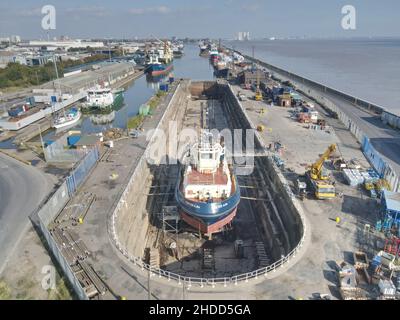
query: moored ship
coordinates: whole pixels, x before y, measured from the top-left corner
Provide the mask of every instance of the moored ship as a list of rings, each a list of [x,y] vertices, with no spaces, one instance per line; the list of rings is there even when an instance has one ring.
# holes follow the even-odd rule
[[[173,66],[173,53],[168,42],[164,42],[164,48],[156,50],[152,50],[147,54],[146,65],[146,72],[154,77],[162,75],[168,73],[172,70]]]
[[[227,61],[221,60],[219,61],[218,61],[215,67],[215,73],[216,77],[221,78],[227,78],[230,70],[226,62]]]
[[[209,55],[209,53],[210,45],[203,41],[200,41],[199,44],[200,52],[200,56],[201,56],[205,57]]]
[[[175,192],[175,196],[182,220],[195,229],[203,234],[210,235],[223,231],[225,227],[229,226],[236,215],[237,207],[240,201],[240,189],[232,167],[228,165],[225,156],[224,148],[221,144],[214,141],[213,136],[205,131],[200,142],[193,145],[184,160],[184,166],[179,176]]]
[[[210,61],[213,66],[215,66],[219,59],[219,53],[217,49],[218,48],[214,48],[210,50]]]
[[[83,112],[89,112],[95,110],[108,113],[111,112],[113,107],[121,103],[123,99],[123,89],[116,89],[112,90],[111,88],[103,87],[98,85],[88,90],[87,95],[87,101],[83,104],[82,108]]]

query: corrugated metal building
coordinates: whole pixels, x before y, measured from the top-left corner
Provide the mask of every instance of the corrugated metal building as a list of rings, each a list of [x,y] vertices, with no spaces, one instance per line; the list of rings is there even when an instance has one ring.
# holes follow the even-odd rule
[[[390,229],[394,226],[398,227],[400,224],[400,193],[385,190],[383,191],[382,202],[382,208],[384,212],[385,216],[384,228],[386,229]]]
[[[256,84],[257,82],[257,77],[260,82],[266,82],[266,81],[268,78],[267,74],[263,71],[259,70],[253,71],[245,70],[247,71],[243,71],[238,74],[238,79],[240,84],[250,84],[248,85]]]

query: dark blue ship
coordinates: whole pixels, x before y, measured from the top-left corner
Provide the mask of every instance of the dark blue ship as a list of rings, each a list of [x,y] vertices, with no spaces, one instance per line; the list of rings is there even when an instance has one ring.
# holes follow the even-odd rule
[[[196,230],[208,235],[222,231],[226,226],[231,224],[236,214],[238,205],[240,201],[240,189],[235,175],[232,168],[228,164],[224,157],[224,151],[222,146],[217,143],[202,142],[194,145],[190,152],[190,164],[186,164],[181,170],[175,192],[175,197],[178,204],[180,214],[182,219]]]

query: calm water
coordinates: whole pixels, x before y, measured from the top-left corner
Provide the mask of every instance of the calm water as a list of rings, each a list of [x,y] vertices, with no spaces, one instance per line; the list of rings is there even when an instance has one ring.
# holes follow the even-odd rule
[[[84,115],[80,123],[76,126],[72,128],[65,128],[65,130],[80,130],[84,133],[98,133],[110,128],[126,128],[127,119],[134,116],[138,113],[139,107],[147,101],[159,89],[159,83],[152,81],[145,76],[143,76],[131,83],[125,88],[124,97],[124,102],[121,108],[109,116],[115,118],[107,124],[96,124],[92,121],[93,115]],[[174,60],[174,69],[172,73],[175,78],[190,78],[196,80],[213,80],[213,70],[207,59],[203,58],[199,56],[199,48],[195,45],[186,45],[184,51],[184,57]],[[43,135],[43,140],[52,140],[55,135],[55,130],[50,130]],[[95,117],[102,117],[100,115]]]
[[[299,74],[363,99],[385,107],[393,112],[400,113],[400,95],[398,91],[400,87],[400,39],[360,39],[358,40],[298,40],[252,41],[246,42],[232,41],[227,44],[244,53],[252,56],[252,47],[254,46],[254,54],[256,58]]]

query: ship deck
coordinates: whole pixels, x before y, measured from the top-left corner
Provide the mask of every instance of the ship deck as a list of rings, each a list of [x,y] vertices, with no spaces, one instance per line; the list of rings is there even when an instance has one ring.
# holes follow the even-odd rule
[[[223,167],[221,166],[217,169],[216,173],[202,173],[196,170],[192,170],[191,172],[187,174],[187,182],[188,184],[197,185],[226,185],[228,182],[228,178],[227,174],[223,171]]]
[[[223,171],[222,165],[217,169],[217,172],[213,174],[205,173],[198,172],[197,170],[192,170],[192,172],[187,175],[188,181],[187,179],[188,184],[195,185],[226,185],[228,182],[228,176]],[[236,187],[235,180],[231,177],[231,189],[230,196],[236,191]],[[214,197],[206,200],[209,202],[221,202],[227,199],[220,197],[218,198]],[[195,202],[204,202],[206,201],[196,198],[191,198],[187,200]],[[180,185],[180,191],[184,194],[183,186],[183,182]],[[192,194],[189,191],[188,194]]]

